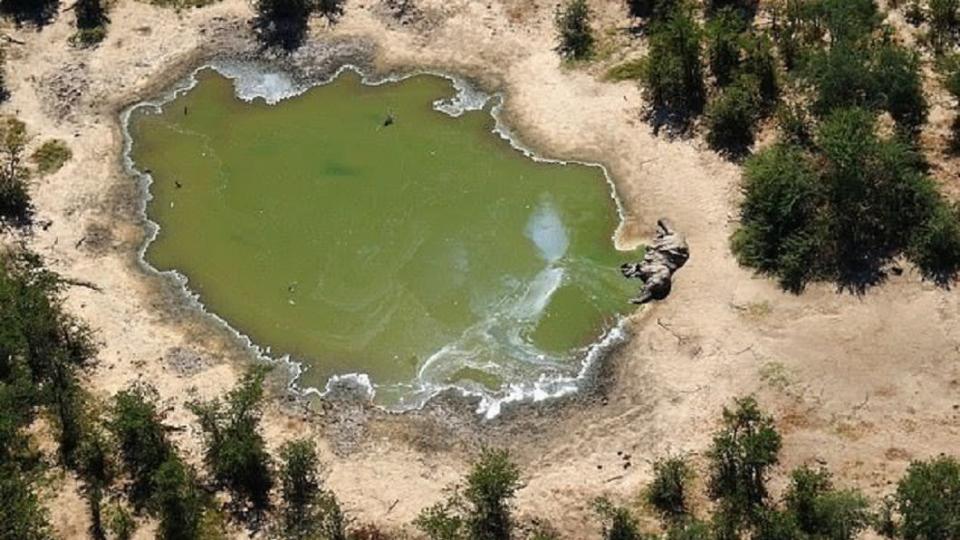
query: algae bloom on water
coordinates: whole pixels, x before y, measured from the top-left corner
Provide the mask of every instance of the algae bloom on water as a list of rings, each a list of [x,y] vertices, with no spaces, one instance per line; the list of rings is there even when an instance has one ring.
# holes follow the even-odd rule
[[[615,202],[600,167],[534,161],[492,131],[496,124],[489,110],[468,111],[456,117],[437,110],[436,103],[457,94],[449,79],[425,75],[371,87],[351,72],[275,104],[238,99],[233,81],[212,70],[201,70],[194,87],[157,108],[137,107],[130,116],[131,156],[136,169],[152,174],[147,216],[160,226],[145,255],[156,269],[179,271],[204,305],[276,358],[286,355],[305,366],[299,385],[323,389],[332,376],[365,373],[375,389],[375,402],[392,409],[416,408],[442,388],[454,387],[484,397],[481,408],[496,410],[501,400],[569,392],[592,348],[614,329],[627,308],[632,286],[620,277],[617,265],[633,255],[616,251],[611,238],[620,221]]]

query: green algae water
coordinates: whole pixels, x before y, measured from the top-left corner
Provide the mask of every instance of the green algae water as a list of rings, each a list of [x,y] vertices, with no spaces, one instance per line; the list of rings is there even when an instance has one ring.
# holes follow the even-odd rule
[[[160,227],[144,255],[154,268],[180,272],[204,306],[275,357],[286,356],[304,366],[298,385],[322,389],[347,374],[375,390],[375,402],[392,409],[416,408],[441,389],[453,387],[482,397],[481,411],[495,415],[501,402],[558,395],[575,389],[578,375],[600,340],[615,333],[634,287],[619,275],[618,264],[636,255],[615,250],[612,237],[620,221],[610,187],[599,167],[534,161],[494,132],[495,120],[488,110],[467,111],[455,117],[437,110],[436,101],[453,99],[456,89],[446,78],[424,75],[378,85],[366,85],[352,71],[275,104],[239,99],[233,81],[212,70],[197,72],[195,85],[160,106],[133,109],[129,123],[133,167],[151,175],[147,216]]]

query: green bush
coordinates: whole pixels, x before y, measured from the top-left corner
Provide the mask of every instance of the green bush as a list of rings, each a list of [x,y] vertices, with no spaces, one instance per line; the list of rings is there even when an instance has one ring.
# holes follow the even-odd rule
[[[917,229],[914,233],[907,251],[908,258],[918,266],[924,277],[946,286],[960,270],[960,209],[942,200],[935,207],[931,215]]]
[[[627,5],[630,16],[640,18],[646,18],[651,17],[655,19],[661,19],[667,16],[681,4],[683,0],[626,0]]]
[[[47,512],[45,508],[40,502],[32,484],[27,481],[24,472],[14,464],[2,462],[0,466],[0,536],[13,540],[46,540],[52,537],[50,525],[47,518]]]
[[[279,474],[281,489],[282,507],[281,511],[283,535],[287,538],[300,540],[318,537],[333,540],[346,540],[346,521],[339,504],[333,494],[323,489],[318,475],[319,462],[315,446],[310,440],[298,440],[286,443],[280,450],[281,464]]]
[[[676,521],[686,516],[690,512],[687,505],[688,493],[688,483],[693,475],[693,471],[683,458],[675,457],[655,461],[653,466],[654,472],[654,480],[645,492],[646,502],[659,513],[665,521]]]
[[[109,21],[102,0],[77,0],[74,6],[74,10],[76,15],[76,22],[77,32],[72,39],[75,44],[79,46],[92,46],[97,44],[105,38],[106,32],[106,25]]]
[[[26,127],[24,123],[12,117],[0,118],[0,224],[26,225],[30,222],[33,210],[27,188],[28,173],[23,164],[23,154],[26,143]]]
[[[929,40],[935,51],[941,52],[956,44],[960,31],[960,0],[929,0],[929,19],[930,25]]]
[[[746,30],[746,22],[739,13],[730,6],[719,11],[707,22],[705,31],[707,47],[708,64],[717,84],[722,87],[732,82],[741,65],[741,33]]]
[[[871,75],[876,83],[876,92],[879,96],[880,106],[890,114],[905,134],[914,135],[926,120],[928,107],[923,90],[923,79],[920,70],[920,61],[917,53],[897,45],[890,44],[879,47],[875,54],[874,65]]]
[[[64,164],[72,158],[72,152],[65,142],[59,139],[55,139],[44,142],[30,157],[40,174],[45,175],[56,173]]]
[[[737,83],[728,87],[708,104],[706,115],[706,139],[711,148],[728,155],[737,156],[745,154],[753,143],[757,123],[760,117],[760,103],[755,81],[748,77],[742,77]]]
[[[701,58],[702,31],[698,23],[688,9],[678,9],[664,21],[656,23],[651,30],[649,41],[649,51],[645,64],[641,81],[648,94],[654,108],[683,118],[699,114],[703,108],[706,92],[704,85]]]
[[[766,481],[770,468],[778,463],[778,453],[781,447],[781,437],[774,427],[772,418],[763,414],[754,398],[750,397],[735,400],[735,409],[723,409],[723,427],[714,435],[712,445],[708,453],[710,475],[708,481],[708,491],[711,499],[718,502],[720,512],[724,515],[732,530],[738,530],[743,526],[756,523],[766,503],[767,495]]]
[[[852,540],[870,524],[871,516],[866,498],[858,491],[839,491],[834,489],[830,473],[822,469],[814,469],[804,466],[794,470],[791,474],[791,482],[785,497],[786,508],[800,531],[812,538],[827,538],[839,540]]]
[[[555,24],[558,34],[558,42],[557,50],[564,58],[579,59],[585,59],[591,54],[594,43],[594,39],[590,23],[591,13],[586,0],[569,0],[562,7],[558,7],[555,16]]]
[[[245,374],[237,386],[229,392],[223,403],[218,399],[202,402],[190,402],[187,407],[197,416],[204,435],[204,461],[215,479],[230,490],[238,500],[245,500],[251,503],[256,511],[261,511],[269,507],[269,493],[273,486],[270,457],[266,450],[263,438],[259,431],[263,393],[263,384],[266,371],[260,368],[256,368]]]
[[[780,86],[777,63],[773,48],[773,42],[765,35],[749,33],[743,37],[742,41],[744,52],[744,59],[741,66],[741,73],[751,77],[755,80],[760,100],[765,114],[773,110],[780,94]]]
[[[901,537],[908,540],[947,539],[960,538],[960,463],[955,458],[942,456],[928,461],[916,461],[911,464],[906,474],[900,481],[894,498],[901,520],[897,527]]]
[[[466,488],[462,495],[455,492],[447,501],[439,503],[422,511],[414,524],[432,540],[509,540],[514,526],[510,502],[521,485],[519,470],[505,451],[485,449],[475,463],[466,479]]]
[[[594,503],[595,511],[600,519],[602,527],[601,532],[601,538],[604,540],[642,540],[646,537],[641,534],[638,521],[631,514],[627,509],[613,504],[608,500],[604,498],[599,498]]]
[[[155,491],[151,503],[160,521],[158,537],[163,540],[177,540],[197,538],[204,510],[203,496],[197,485],[195,475],[191,468],[175,455],[171,454],[156,470],[152,479]]]
[[[154,477],[161,465],[169,460],[174,452],[172,445],[167,436],[167,430],[163,423],[163,417],[158,405],[158,394],[152,387],[142,384],[137,384],[117,393],[113,398],[107,426],[117,442],[123,467],[132,482],[130,494],[135,507],[143,507],[155,492]]]
[[[614,66],[608,70],[605,76],[607,80],[618,82],[626,80],[637,80],[643,75],[644,61],[642,60],[631,60],[623,62]]]

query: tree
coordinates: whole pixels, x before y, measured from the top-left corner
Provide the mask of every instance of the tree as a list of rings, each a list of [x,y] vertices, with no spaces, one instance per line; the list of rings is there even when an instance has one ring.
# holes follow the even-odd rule
[[[298,48],[303,42],[306,36],[309,16],[318,8],[317,0],[258,0],[255,27],[258,31],[260,39],[268,46],[279,46],[284,49],[291,50]],[[324,5],[329,11],[331,17],[335,17],[334,11],[343,4],[342,0],[337,1],[325,0]]]
[[[89,46],[97,44],[104,39],[106,31],[105,27],[109,20],[101,0],[78,0],[75,5],[74,10],[76,14],[76,22],[77,32],[73,38],[74,42],[82,46]]]
[[[591,13],[586,0],[570,0],[562,7],[558,7],[555,16],[555,24],[558,34],[559,43],[557,49],[561,56],[579,60],[590,56],[594,42],[590,23]]]
[[[596,512],[601,519],[602,527],[602,536],[603,540],[641,540],[644,538],[639,529],[639,525],[637,521],[626,508],[614,505],[609,500],[602,498],[595,501],[594,505]]]
[[[693,472],[684,459],[679,457],[674,457],[655,461],[653,466],[654,472],[654,480],[645,492],[646,502],[658,512],[665,521],[678,521],[687,516],[689,512],[687,505],[688,490],[687,483],[692,478]]]
[[[747,153],[754,140],[756,125],[760,118],[759,93],[752,78],[744,76],[736,83],[724,89],[722,93],[711,101],[706,111],[707,141],[713,149],[731,156],[739,156]]]
[[[505,451],[484,449],[466,479],[466,488],[462,495],[457,491],[445,501],[423,510],[415,521],[415,525],[432,540],[509,540],[513,526],[512,514],[509,502],[521,486],[519,470]]]
[[[13,20],[18,26],[27,23],[42,26],[48,24],[57,14],[59,7],[59,0],[0,0],[0,16],[4,16]]]
[[[896,506],[901,518],[898,529],[903,540],[916,540],[951,539],[960,537],[960,462],[951,457],[941,456],[928,461],[914,461],[909,467],[904,477],[899,481],[895,496]]]
[[[38,499],[32,485],[26,479],[26,475],[16,464],[7,462],[0,462],[0,538],[22,540],[46,540],[51,537],[50,527],[47,518],[47,512]]]
[[[887,44],[878,48],[874,55],[872,75],[876,85],[876,92],[879,96],[880,106],[890,114],[905,134],[913,136],[927,119],[928,105],[923,90],[923,82],[918,54],[904,47],[892,44]]]
[[[203,502],[201,494],[196,484],[195,475],[188,465],[184,464],[181,459],[174,454],[169,454],[164,462],[159,465],[152,477],[154,492],[150,502],[160,521],[159,537],[164,540],[196,539],[203,514]]]
[[[217,399],[205,402],[193,402],[187,406],[197,417],[204,434],[204,461],[216,480],[233,492],[237,499],[251,503],[256,511],[261,511],[269,507],[269,493],[273,486],[270,457],[266,450],[264,441],[259,431],[265,369],[257,367],[245,374],[237,386],[230,391],[223,402]]]
[[[839,491],[834,489],[830,473],[825,470],[805,466],[795,469],[791,474],[791,482],[785,497],[785,507],[800,531],[812,538],[828,538],[838,540],[851,540],[869,525],[871,518],[868,500],[858,491]]]
[[[114,396],[112,405],[109,415],[108,428],[117,441],[124,469],[132,480],[131,498],[136,507],[143,507],[156,491],[155,476],[161,465],[169,461],[174,453],[173,448],[167,437],[167,431],[163,423],[163,417],[158,408],[156,390],[144,384],[136,384]]]
[[[725,407],[723,411],[723,427],[714,436],[712,445],[708,453],[710,468],[708,486],[709,496],[720,504],[720,512],[727,516],[734,530],[756,522],[760,512],[765,507],[767,497],[766,482],[769,469],[778,462],[778,455],[781,445],[781,437],[774,427],[772,418],[763,414],[754,398],[748,397],[735,400],[735,408],[731,410]]]
[[[282,527],[284,536],[293,539],[307,539],[319,536],[333,540],[346,539],[346,521],[339,504],[333,494],[323,489],[318,476],[319,463],[315,446],[312,441],[304,439],[286,443],[280,450],[281,464],[279,473],[282,503]]]
[[[630,17],[645,18],[662,19],[666,17],[682,3],[682,0],[626,0]]]
[[[818,219],[819,208],[823,205],[823,191],[812,158],[800,148],[786,144],[778,144],[763,150],[746,162],[743,174],[744,199],[740,209],[741,225],[733,238],[733,250],[741,264],[778,276],[782,287],[798,293],[807,281],[821,273],[815,264],[818,248],[825,233]]]
[[[507,452],[495,450],[484,450],[466,479],[467,487],[463,495],[471,508],[467,523],[470,533],[471,540],[508,540],[513,526],[509,502],[514,496],[517,489],[521,486],[519,468],[510,460]]]
[[[649,52],[646,58],[641,81],[648,94],[654,108],[683,119],[699,114],[703,108],[706,92],[703,81],[703,71],[701,61],[701,51],[702,33],[699,25],[689,9],[675,9],[665,20],[654,25],[651,31],[649,43]]]
[[[723,87],[731,83],[740,67],[741,61],[741,53],[740,36],[746,29],[746,21],[742,18],[741,14],[732,7],[726,7],[717,12],[706,24],[707,57],[711,72],[715,78],[717,85]]]
[[[106,490],[112,482],[114,475],[114,466],[111,459],[113,452],[104,433],[95,427],[86,431],[78,452],[77,465],[78,473],[84,483],[83,492],[87,499],[90,507],[91,520],[90,533],[95,540],[106,540],[105,528],[102,517],[102,502]]]
[[[29,223],[32,213],[32,208],[26,184],[28,174],[26,169],[23,165],[23,153],[26,143],[26,128],[24,123],[12,117],[0,118],[0,226],[4,223],[22,225]]]
[[[944,286],[948,285],[960,270],[960,211],[955,204],[941,200],[936,203],[932,212],[913,234],[907,249],[907,257],[917,265],[924,277]]]

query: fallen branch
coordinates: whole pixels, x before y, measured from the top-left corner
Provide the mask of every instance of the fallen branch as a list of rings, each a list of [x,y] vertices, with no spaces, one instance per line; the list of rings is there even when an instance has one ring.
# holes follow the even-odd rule
[[[86,288],[93,290],[99,293],[103,293],[103,289],[99,286],[91,282],[85,280],[81,280],[68,278],[61,278],[60,282],[68,285]]]
[[[9,43],[20,45],[26,45],[26,42],[13,38],[13,37],[6,34],[2,34],[3,35],[0,35],[1,38]]]

